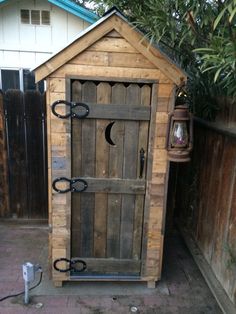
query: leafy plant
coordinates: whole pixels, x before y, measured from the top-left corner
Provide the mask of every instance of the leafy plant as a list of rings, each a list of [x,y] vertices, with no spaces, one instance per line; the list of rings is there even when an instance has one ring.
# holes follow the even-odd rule
[[[218,110],[217,97],[227,95],[236,101],[236,86],[235,82],[236,76],[235,66],[236,52],[236,0],[147,0],[143,1],[137,0],[86,0],[82,3],[93,3],[95,9],[101,14],[107,9],[115,5],[128,17],[130,21],[144,32],[151,42],[158,43],[161,48],[188,73],[189,77],[188,90],[191,97],[191,102],[194,113],[202,117],[213,120]]]

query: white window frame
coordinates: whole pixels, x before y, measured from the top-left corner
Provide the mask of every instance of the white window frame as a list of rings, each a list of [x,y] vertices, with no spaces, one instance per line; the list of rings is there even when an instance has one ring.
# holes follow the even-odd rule
[[[19,82],[20,90],[24,91],[23,90],[22,88],[21,90],[21,86],[24,86],[22,85],[23,81],[23,76],[22,79],[22,83],[21,80],[21,73],[19,68],[14,68],[16,67],[12,68],[4,67],[0,67],[0,88],[2,91],[2,70],[7,70],[18,71],[19,73]],[[22,75],[23,73],[23,68],[22,70]]]

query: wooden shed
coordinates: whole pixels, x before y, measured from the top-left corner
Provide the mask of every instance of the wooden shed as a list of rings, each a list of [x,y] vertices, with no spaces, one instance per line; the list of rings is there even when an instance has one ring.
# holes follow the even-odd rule
[[[115,8],[81,34],[70,44],[43,64],[35,69],[36,81],[47,79],[47,104],[49,199],[49,222],[51,226],[50,245],[52,276],[55,285],[60,286],[63,281],[88,280],[146,281],[149,287],[153,287],[161,275],[165,213],[168,173],[168,164],[165,146],[167,128],[168,112],[173,110],[176,86],[186,79],[185,73],[174,64],[157,48],[152,46]],[[53,267],[53,263],[62,257],[72,261],[78,258],[86,263],[87,269],[83,272],[76,271],[77,267],[73,268],[73,263],[57,263],[57,268],[71,268],[70,271],[60,272]],[[65,99],[68,103],[54,103]]]

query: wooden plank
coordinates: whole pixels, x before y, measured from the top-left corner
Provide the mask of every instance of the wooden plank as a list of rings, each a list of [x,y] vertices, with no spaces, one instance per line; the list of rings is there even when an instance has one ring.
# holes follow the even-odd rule
[[[27,146],[26,121],[24,118],[24,111],[25,113],[23,93],[18,90],[8,90],[6,93],[6,99],[9,100],[5,103],[6,125],[6,130],[8,138],[8,154],[9,182],[10,215],[16,217],[24,218],[28,218],[28,182],[27,169],[28,165],[27,160]]]
[[[156,127],[156,121],[157,99],[158,85],[154,83],[152,87],[151,98],[151,109],[152,107],[151,115],[151,119],[149,129],[148,147],[147,170],[146,178],[147,182],[147,187],[145,199],[144,212],[143,224],[142,247],[142,252],[141,254],[143,263],[142,264],[141,274],[142,278],[147,278],[145,277],[151,276],[150,281],[153,277],[158,278],[159,269],[160,267],[159,263],[160,263],[159,257],[156,251],[154,251],[155,257],[152,268],[150,273],[150,266],[147,264],[150,258],[153,254],[153,248],[149,245],[151,236],[155,227],[155,225],[150,217],[152,217],[153,210],[154,209],[150,207],[153,196],[150,195],[150,184],[155,176],[153,169],[154,155],[154,140],[156,136],[155,131]],[[153,268],[156,271],[153,275]],[[158,177],[161,175],[157,172]],[[160,206],[163,207],[163,202]],[[165,174],[166,170],[162,172]],[[165,176],[162,174],[163,178]]]
[[[141,259],[141,244],[143,225],[144,198],[144,196],[136,195],[135,204],[134,222],[133,235],[133,259]],[[145,155],[145,161],[143,173],[143,178],[146,178],[147,155],[148,151],[148,139],[149,123],[146,121],[139,121],[139,137],[138,152],[140,153],[141,149],[144,149]],[[145,107],[150,108],[151,102],[151,88],[148,84],[141,87],[141,104]],[[140,175],[140,159],[139,162],[139,166],[137,170],[137,177],[141,176]]]
[[[130,120],[139,120],[143,121],[151,119],[150,118],[150,108],[138,105],[140,106],[130,106],[129,104],[125,105],[122,104],[118,105],[109,105],[109,107],[105,104],[100,104],[98,105],[86,103],[89,107],[89,113],[86,119],[92,119],[94,118],[99,119],[103,119]]]
[[[71,198],[71,256],[81,256],[81,203],[80,205],[81,198],[80,193],[72,193]],[[77,119],[72,119],[71,124],[71,133],[72,151],[71,159],[72,169],[72,176],[77,176],[81,175],[82,168],[82,153],[81,155],[82,147],[82,124],[81,120]],[[71,85],[71,101],[78,102],[82,100],[82,84],[78,81],[73,81]]]
[[[94,257],[106,257],[107,216],[107,201],[108,199],[107,194],[101,193],[96,193],[95,198],[94,226]],[[99,178],[107,177],[109,168],[109,145],[105,139],[105,131],[107,124],[107,120],[97,120],[96,123],[96,177]],[[111,87],[109,83],[100,83],[97,87],[97,107],[101,102],[107,107],[111,100]],[[96,187],[100,186],[99,182]]]
[[[121,203],[122,199],[120,194],[109,194],[108,196],[107,231],[107,257],[120,258],[120,223]],[[123,160],[123,144],[124,124],[123,120],[116,123],[116,131],[112,135],[113,141],[117,144],[114,146],[110,146],[109,161],[109,177],[116,178],[122,178]],[[123,103],[125,103],[126,93],[126,89],[124,85],[125,84],[117,83],[112,87],[112,105]]]
[[[81,196],[81,236],[82,240],[81,245],[81,254],[86,257],[93,256],[93,250],[94,240],[93,236],[94,230],[94,211],[95,197],[94,193],[82,193]],[[81,175],[94,177],[95,173],[95,149],[96,145],[95,140],[95,120],[86,120],[86,119],[82,121],[82,160]],[[96,85],[92,82],[87,81],[82,86],[82,101],[87,102],[92,102],[96,103],[97,98],[96,93]]]
[[[70,61],[70,64],[83,65],[105,66],[118,67],[142,68],[148,68],[153,69],[154,67],[152,63],[151,63],[142,55],[138,53],[117,52],[97,51],[92,51],[86,50],[80,54]]]
[[[121,35],[116,31],[114,30],[112,31],[105,36],[107,37],[112,37],[121,38]]]
[[[52,93],[52,92],[55,93],[65,93],[65,79],[61,78],[57,79],[56,77],[55,79],[51,79],[49,85],[49,92]]]
[[[137,135],[139,131],[139,121],[126,121],[125,124],[124,147],[124,155],[123,178],[126,179],[137,179],[137,170],[139,158],[138,145],[138,140]],[[120,252],[121,258],[132,258],[133,242],[134,213],[135,209],[135,195],[123,195],[122,198],[121,225],[121,235],[120,233],[121,241]],[[126,103],[131,105],[135,105],[140,104],[141,100],[141,94],[140,87],[136,84],[132,84],[127,87],[126,96]]]
[[[53,73],[50,77],[57,78],[63,78],[67,75],[74,76],[85,76],[113,78],[118,78],[116,79],[123,78],[129,80],[136,79],[140,79],[140,81],[147,80],[157,80],[161,83],[168,83],[169,79],[164,76],[159,69],[147,69],[116,67],[112,67],[84,65],[75,66],[74,64],[66,64]]]
[[[116,30],[134,47],[159,69],[172,81],[178,85],[183,81],[186,80],[186,76],[175,64],[170,62],[161,52],[152,46],[149,41],[145,39],[141,33],[137,32],[126,23],[118,16],[113,16],[114,28]]]
[[[137,50],[131,46],[129,42],[123,38],[118,38],[104,37],[100,39],[95,43],[89,47],[88,46],[88,50],[92,51],[111,52],[117,52],[122,53],[120,52],[127,53],[137,53]]]
[[[47,129],[47,135],[46,133],[47,139],[47,161],[48,181],[48,222],[49,226],[51,226],[52,214],[52,181],[51,176],[52,178],[51,167],[51,157],[52,153],[51,136],[51,129],[50,110],[50,105],[49,107],[50,99],[49,93],[50,92],[46,93],[46,109]],[[49,242],[49,258],[51,261],[52,251],[51,242]],[[46,81],[47,85],[50,85],[50,79],[47,79]]]
[[[128,41],[130,45],[134,47],[158,68],[160,68],[167,77],[178,85],[184,80],[186,80],[186,76],[175,64],[171,62],[155,48],[151,46],[149,40],[143,39],[143,35],[135,30],[127,23],[123,19],[118,16],[113,15],[102,23],[98,24],[94,29],[75,41],[64,49],[61,52],[54,56],[42,65],[35,69],[36,77],[36,83],[59,68],[81,52],[88,48],[88,47],[92,45],[105,35],[109,33],[110,31],[115,30],[119,33]],[[108,37],[109,40],[114,39],[117,41],[120,38],[115,38]]]
[[[46,158],[45,142],[46,140],[45,135],[46,127],[44,118],[45,114],[45,96],[35,91],[27,91],[24,94],[25,120],[24,118],[25,128],[26,154],[25,159],[26,157],[27,172],[26,174],[28,178],[27,181],[28,186],[27,187],[27,217],[32,219],[45,218],[48,216],[46,202],[47,204],[47,174],[46,165],[47,167]],[[34,185],[36,181],[38,185]]]
[[[92,272],[93,274],[100,273],[105,274],[114,273],[112,274],[124,273],[129,274],[138,273],[140,268],[140,261],[135,261],[131,259],[118,259],[96,258],[86,258],[82,257],[81,259],[87,264],[87,269],[85,273],[79,273],[77,274],[81,276],[85,275],[85,276]]]
[[[0,217],[9,217],[9,194],[8,187],[9,189],[8,182],[8,168],[6,138],[7,140],[6,134],[6,130],[4,120],[3,98],[3,95],[1,91],[0,94],[0,193],[1,197],[0,208]]]
[[[110,32],[106,35],[106,37],[110,37],[121,38],[121,35],[116,31],[114,30]]]
[[[95,178],[85,177],[80,177],[80,178],[86,181],[88,185],[87,189],[83,192],[83,194],[90,193],[96,193],[94,192],[103,193],[134,194],[138,194],[142,195],[145,194],[145,180],[120,179],[101,178]],[[64,189],[64,185],[59,188]],[[81,185],[82,184],[78,184],[78,189]],[[73,185],[76,187],[76,184]]]
[[[221,185],[220,196],[218,206],[216,224],[216,231],[214,235],[214,247],[212,257],[212,267],[215,273],[222,284],[226,288],[227,286],[226,281],[228,276],[224,277],[225,268],[225,264],[227,264],[227,260],[230,259],[228,252],[225,257],[224,251],[224,247],[227,242],[227,235],[229,227],[229,219],[231,208],[232,195],[233,191],[232,188],[234,183],[235,177],[235,171],[231,171],[236,168],[235,167],[236,151],[234,142],[230,138],[226,138],[224,147],[222,163],[222,170]],[[221,197],[226,195],[228,197]]]

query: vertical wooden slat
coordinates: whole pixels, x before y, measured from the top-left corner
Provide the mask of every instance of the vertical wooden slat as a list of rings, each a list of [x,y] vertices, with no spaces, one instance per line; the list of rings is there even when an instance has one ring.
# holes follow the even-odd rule
[[[73,257],[77,257],[81,255],[81,216],[80,203],[81,197],[80,193],[72,193],[71,198],[71,204],[72,208],[71,213],[71,253]],[[78,119],[72,119],[71,124],[71,129],[72,135],[71,141],[72,145],[71,149],[72,155],[72,177],[78,177],[81,175],[82,145],[82,121]],[[75,80],[71,85],[71,94],[72,101],[76,102],[80,102],[82,99],[82,85],[79,81]]]
[[[107,225],[107,257],[113,257],[120,258],[120,223],[121,201],[121,194],[108,194],[108,202]],[[123,160],[123,143],[124,125],[124,121],[116,121],[113,127],[116,131],[112,134],[112,138],[116,146],[110,146],[109,161],[109,178],[122,178]],[[112,87],[112,104],[124,104],[126,97],[126,89],[124,85],[125,84],[117,83]]]
[[[27,91],[24,95],[25,117],[24,116],[25,143],[27,174],[28,209],[28,218],[47,218],[47,208],[46,204],[47,196],[47,183],[45,170],[46,164],[46,144],[44,140],[44,132],[45,126],[44,122],[45,102],[45,95],[41,95],[39,92],[31,91]]]
[[[95,201],[94,224],[94,257],[106,257],[107,219],[107,204],[108,198],[107,194],[103,193],[95,193]],[[109,122],[108,120],[97,120],[96,123],[96,178],[108,177],[109,153],[109,145],[105,138],[105,129]],[[111,87],[109,83],[100,83],[97,87],[97,104],[109,104],[111,100]]]
[[[8,181],[7,160],[7,153],[5,140],[6,140],[4,117],[3,99],[3,95],[0,90],[0,217],[7,217],[9,214],[9,202]]]
[[[10,90],[6,92],[5,110],[7,114],[6,118],[7,128],[8,161],[9,163],[9,181],[10,207],[11,215],[18,217],[28,217],[27,208],[27,199],[28,195],[27,190],[27,169],[25,149],[26,142],[25,141],[24,116],[24,105],[23,92],[16,90]]]
[[[126,121],[125,124],[124,147],[124,155],[123,178],[126,179],[135,179],[137,176],[137,167],[139,158],[138,151],[138,142],[139,122],[135,121]],[[123,195],[122,198],[121,225],[120,238],[120,254],[121,258],[132,258],[133,242],[134,215],[135,199],[135,195]],[[140,93],[140,87],[136,84],[130,84],[127,88],[126,100],[126,104],[131,105],[139,105],[141,100]]]
[[[144,196],[136,195],[135,204],[134,222],[133,235],[133,252],[132,254],[134,259],[140,259],[141,249],[141,243],[143,224],[143,218],[144,200]],[[145,161],[143,173],[143,178],[146,178],[147,155],[148,141],[149,121],[139,121],[139,134],[138,153],[143,148],[145,152]],[[150,106],[151,102],[151,87],[147,85],[143,85],[141,89],[141,104],[145,106]],[[139,162],[139,166],[137,170],[137,178],[140,174],[140,159]]]
[[[93,238],[94,226],[94,211],[95,197],[94,193],[82,193],[81,196],[81,252],[82,256],[87,257],[93,256],[94,236]],[[95,149],[96,145],[95,140],[95,120],[84,119],[82,122],[82,165],[81,172],[82,176],[88,176],[95,177]],[[96,103],[97,98],[96,93],[96,87],[95,83],[87,81],[82,86],[82,101],[86,103],[87,102]]]

